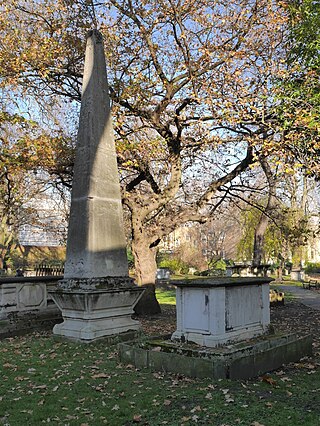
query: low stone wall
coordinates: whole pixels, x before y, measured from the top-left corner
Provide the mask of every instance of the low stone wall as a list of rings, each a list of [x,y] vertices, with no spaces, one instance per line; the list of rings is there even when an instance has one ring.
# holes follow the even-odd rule
[[[51,327],[56,323],[61,321],[61,314],[48,292],[49,289],[53,289],[62,276],[44,276],[42,277],[4,277],[0,278],[0,337],[5,337],[17,334],[34,329]]]

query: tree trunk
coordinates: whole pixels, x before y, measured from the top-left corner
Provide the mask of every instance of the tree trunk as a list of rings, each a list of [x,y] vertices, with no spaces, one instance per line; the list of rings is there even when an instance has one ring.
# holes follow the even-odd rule
[[[258,224],[255,230],[254,241],[253,262],[253,266],[256,267],[261,265],[263,257],[264,236],[269,222],[269,218],[263,213],[262,214]]]
[[[261,215],[257,226],[255,230],[254,239],[253,259],[252,266],[256,267],[261,265],[264,253],[263,254],[264,239],[265,233],[267,229],[269,222],[269,216],[272,212],[275,206],[276,200],[276,181],[271,169],[266,159],[263,156],[260,160],[260,163],[263,170],[267,179],[269,187],[268,199],[267,204],[265,210]]]
[[[160,306],[156,298],[155,291],[155,282],[157,266],[156,263],[156,248],[150,248],[150,245],[148,241],[140,238],[139,242],[133,239],[132,244],[132,251],[135,261],[135,265],[137,284],[145,288],[145,292],[135,308],[135,312],[140,315],[148,315],[157,314],[161,312]]]

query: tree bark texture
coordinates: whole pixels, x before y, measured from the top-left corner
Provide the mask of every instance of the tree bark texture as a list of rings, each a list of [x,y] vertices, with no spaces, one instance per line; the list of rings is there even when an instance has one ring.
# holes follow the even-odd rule
[[[132,251],[134,256],[137,284],[145,288],[145,292],[138,303],[135,308],[135,312],[140,315],[147,315],[160,313],[161,309],[155,294],[155,282],[157,266],[156,261],[156,248],[150,248],[149,240],[140,238],[139,241],[133,240],[132,245]]]

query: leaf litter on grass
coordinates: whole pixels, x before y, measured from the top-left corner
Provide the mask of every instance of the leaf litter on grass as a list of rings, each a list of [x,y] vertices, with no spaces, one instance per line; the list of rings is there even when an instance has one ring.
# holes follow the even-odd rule
[[[261,378],[238,382],[203,380],[191,379],[182,375],[167,374],[162,372],[139,371],[132,365],[123,365],[118,362],[115,348],[107,348],[102,344],[90,347],[53,342],[50,333],[46,335],[32,335],[3,341],[0,350],[0,362],[4,374],[0,386],[2,397],[0,409],[10,426],[20,425],[24,416],[32,416],[37,425],[47,421],[78,426],[83,423],[92,426],[97,424],[128,425],[135,424],[134,416],[138,416],[135,423],[154,426],[164,424],[200,424],[205,425],[238,424],[249,425],[255,423],[267,426],[284,424],[292,426],[308,420],[308,426],[320,425],[319,376],[319,357],[307,358],[297,363],[293,363],[274,373]],[[273,309],[272,319],[278,329],[289,331],[289,325],[303,334],[308,317],[313,332],[317,333],[314,341],[319,342],[320,315],[316,313],[310,320],[313,311],[295,302],[290,302],[280,309]],[[175,311],[170,307],[163,309],[163,313],[152,320],[144,317],[143,324],[145,332],[158,335],[160,330],[175,330]],[[18,403],[22,413],[17,412]]]

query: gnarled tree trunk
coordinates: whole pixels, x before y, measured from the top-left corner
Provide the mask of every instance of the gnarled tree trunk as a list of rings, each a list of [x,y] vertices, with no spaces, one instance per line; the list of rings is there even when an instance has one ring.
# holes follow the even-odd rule
[[[135,261],[135,265],[137,284],[145,288],[145,292],[135,308],[135,312],[140,315],[147,315],[160,313],[161,309],[155,294],[155,282],[157,266],[156,261],[156,247],[150,247],[150,244],[147,238],[142,236],[142,237],[133,240],[132,245],[132,251]]]

